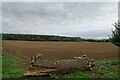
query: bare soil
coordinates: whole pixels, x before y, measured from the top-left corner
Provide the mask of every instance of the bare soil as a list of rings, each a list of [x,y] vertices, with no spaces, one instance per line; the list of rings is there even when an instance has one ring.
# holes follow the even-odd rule
[[[6,40],[8,41],[3,41],[3,51],[7,52],[11,52],[14,53],[19,56],[29,58],[33,57],[35,55],[40,53],[44,55],[42,56],[47,59],[53,59],[51,58],[58,59],[62,59],[73,58],[75,56],[80,56],[85,54],[92,58],[97,59],[116,59],[118,56],[118,47],[112,44],[113,43],[97,42],[48,42],[32,41],[18,41]]]

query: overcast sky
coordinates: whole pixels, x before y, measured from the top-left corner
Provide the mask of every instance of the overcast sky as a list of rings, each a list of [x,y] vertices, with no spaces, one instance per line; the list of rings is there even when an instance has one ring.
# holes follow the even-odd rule
[[[118,20],[118,3],[116,2],[74,2],[32,2],[9,2],[6,2],[2,3],[2,10],[3,14],[2,16],[3,22],[2,20],[3,28],[3,32],[6,33],[21,33],[28,34],[53,35],[59,35],[72,36],[86,38],[96,38],[94,39],[108,38],[108,34],[109,36],[111,33],[111,28],[113,28],[112,24],[116,21]]]

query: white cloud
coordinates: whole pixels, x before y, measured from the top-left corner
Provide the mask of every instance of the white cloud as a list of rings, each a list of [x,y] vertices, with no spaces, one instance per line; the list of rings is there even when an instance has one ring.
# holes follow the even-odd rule
[[[113,2],[90,2],[66,3],[62,2],[60,3],[56,2],[52,3],[48,2],[47,3],[41,2],[37,3],[33,2],[29,3],[21,2],[15,3],[17,2],[12,3],[8,3],[4,2],[3,5],[2,10],[3,8],[3,32],[16,33],[43,34],[51,34],[62,35],[77,36],[81,37],[82,36],[86,38],[92,38],[109,37],[107,36],[108,34],[110,35],[111,28],[113,23],[116,21],[117,21],[117,3]],[[92,32],[96,33],[91,35],[88,33],[86,33],[90,31],[90,32],[91,33]],[[97,33],[98,31],[100,35],[96,35]],[[85,33],[85,35],[81,33],[81,32]],[[80,32],[81,34],[77,33]],[[100,33],[99,31],[100,29]],[[94,35],[96,36],[93,36]]]

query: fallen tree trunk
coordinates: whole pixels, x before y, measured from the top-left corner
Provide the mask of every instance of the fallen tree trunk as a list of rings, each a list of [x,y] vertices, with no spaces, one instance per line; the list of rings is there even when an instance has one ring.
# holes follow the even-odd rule
[[[48,74],[52,72],[65,73],[73,71],[80,70],[88,71],[93,69],[94,64],[94,60],[92,59],[91,59],[85,55],[84,55],[81,57],[75,57],[72,59],[60,60],[54,61],[56,60],[46,60],[41,58],[41,55],[36,55],[38,56],[33,56],[35,57],[31,58],[31,66],[28,71],[23,75],[26,76],[37,76],[50,75]]]

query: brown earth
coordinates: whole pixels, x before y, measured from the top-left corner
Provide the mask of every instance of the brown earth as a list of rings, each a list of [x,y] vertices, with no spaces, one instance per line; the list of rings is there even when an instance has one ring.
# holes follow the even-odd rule
[[[49,59],[53,58],[56,59],[62,59],[73,58],[75,56],[80,56],[85,54],[92,58],[97,59],[114,59],[118,57],[118,47],[112,44],[113,43],[97,42],[48,42],[32,41],[18,41],[6,40],[8,41],[3,41],[2,46],[3,44],[3,51],[8,52],[10,52],[18,55],[19,56],[26,58],[30,58],[39,53],[43,54],[43,57]]]

